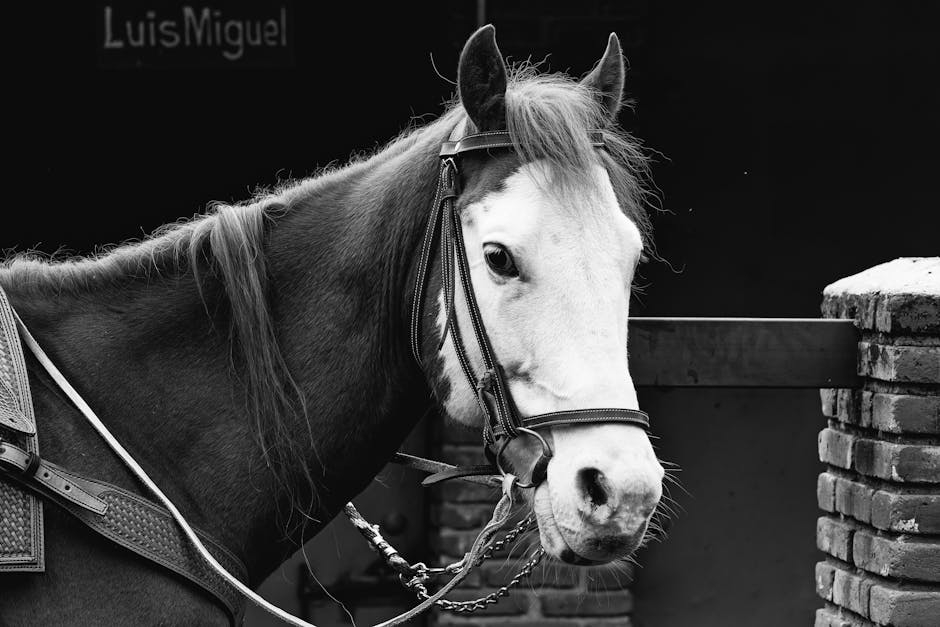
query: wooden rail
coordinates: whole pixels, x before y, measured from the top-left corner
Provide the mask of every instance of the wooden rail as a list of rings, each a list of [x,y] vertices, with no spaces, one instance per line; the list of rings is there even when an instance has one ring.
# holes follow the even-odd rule
[[[859,334],[853,320],[748,318],[631,318],[629,332],[630,370],[636,387],[752,387],[775,388],[855,388],[861,384],[856,370]]]

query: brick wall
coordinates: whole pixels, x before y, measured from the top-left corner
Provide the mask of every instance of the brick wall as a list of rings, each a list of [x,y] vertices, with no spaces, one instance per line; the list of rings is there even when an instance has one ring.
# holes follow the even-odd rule
[[[816,566],[816,589],[825,602],[816,615],[816,627],[891,625],[899,627],[940,626],[940,258],[899,259],[836,282],[825,289],[822,309],[825,317],[854,318],[862,333],[857,371],[863,378],[861,389],[822,390],[822,412],[829,417],[828,427],[819,434],[819,457],[828,467],[817,479],[818,506],[826,513],[817,520],[817,547],[827,555]]]
[[[454,627],[471,624],[480,627],[598,627],[609,626],[629,627],[634,601],[628,587],[634,574],[626,568],[593,572],[556,563],[542,563],[507,596],[485,610],[464,614],[434,611],[428,624],[439,627]],[[453,562],[462,557],[483,525],[489,520],[498,496],[497,490],[461,481],[449,481],[433,489],[431,512],[431,546],[436,564]],[[532,551],[532,541],[538,541],[536,533],[496,555],[470,574],[463,584],[447,598],[457,601],[479,598],[498,589],[513,578]],[[454,425],[436,426],[437,432],[432,438],[432,450],[445,461],[462,464],[483,463],[480,432],[466,430]]]

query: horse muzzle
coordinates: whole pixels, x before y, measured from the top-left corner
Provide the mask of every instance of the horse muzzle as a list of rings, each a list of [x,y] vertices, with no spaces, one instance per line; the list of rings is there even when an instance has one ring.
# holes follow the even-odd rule
[[[533,504],[539,526],[543,546],[549,554],[564,562],[577,565],[598,565],[628,556],[640,546],[661,497],[663,471],[658,462],[625,463],[622,458],[611,458],[605,463],[595,455],[586,454],[578,459],[553,458],[548,465],[545,482],[536,489]]]

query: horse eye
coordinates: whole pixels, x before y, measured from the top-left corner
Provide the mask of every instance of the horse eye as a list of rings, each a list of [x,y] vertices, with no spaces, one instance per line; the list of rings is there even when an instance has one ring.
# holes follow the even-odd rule
[[[488,266],[495,273],[500,276],[510,278],[519,276],[519,272],[511,255],[503,246],[496,244],[486,244],[484,248],[484,256]]]

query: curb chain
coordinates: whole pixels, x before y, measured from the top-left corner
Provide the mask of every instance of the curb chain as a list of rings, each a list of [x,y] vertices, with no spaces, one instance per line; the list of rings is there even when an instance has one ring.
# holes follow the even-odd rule
[[[466,601],[452,601],[444,599],[440,599],[434,604],[442,610],[457,613],[469,613],[479,610],[485,609],[490,605],[498,603],[499,599],[509,595],[510,590],[521,582],[539,564],[545,553],[543,548],[539,547],[532,556],[509,582],[498,589],[482,597]],[[418,599],[425,600],[430,597],[424,582],[432,575],[455,572],[463,566],[463,559],[461,561],[439,569],[430,569],[422,564],[415,564],[419,571],[419,575],[407,582],[403,581],[404,585],[414,590]],[[508,544],[513,542],[520,534],[530,527],[533,521],[532,516],[527,516],[501,539],[490,545],[479,558],[474,566],[477,566]]]

